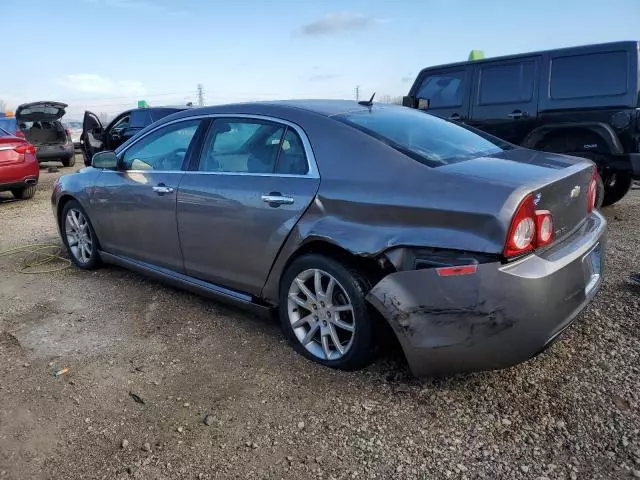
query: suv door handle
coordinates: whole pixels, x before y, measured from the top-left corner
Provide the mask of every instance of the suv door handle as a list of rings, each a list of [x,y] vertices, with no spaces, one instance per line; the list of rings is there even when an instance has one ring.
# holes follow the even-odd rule
[[[529,116],[527,112],[523,112],[519,110],[516,110],[506,116],[516,119]]]
[[[165,186],[164,184],[160,184],[157,186],[152,187],[152,190],[156,193],[160,195],[171,193],[175,190],[171,187]]]
[[[277,207],[281,205],[289,205],[294,203],[294,198],[285,196],[278,192],[272,192],[261,196],[262,201],[268,204],[272,207]]]

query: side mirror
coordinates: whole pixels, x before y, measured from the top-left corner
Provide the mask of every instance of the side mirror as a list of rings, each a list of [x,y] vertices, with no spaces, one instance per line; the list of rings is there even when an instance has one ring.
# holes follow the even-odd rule
[[[95,154],[92,158],[91,165],[95,168],[105,169],[109,169],[114,170],[118,168],[118,159],[113,151],[103,151]]]
[[[403,96],[402,101],[402,105],[406,107],[412,108],[416,108],[416,98],[412,96]]]

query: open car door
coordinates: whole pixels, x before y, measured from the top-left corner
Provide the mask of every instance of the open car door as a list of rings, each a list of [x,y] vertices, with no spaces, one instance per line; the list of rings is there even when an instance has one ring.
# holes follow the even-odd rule
[[[104,128],[99,118],[92,112],[85,110],[83,122],[83,130],[81,136],[81,148],[83,153],[85,166],[91,166],[91,160],[94,154],[103,150],[104,148]]]

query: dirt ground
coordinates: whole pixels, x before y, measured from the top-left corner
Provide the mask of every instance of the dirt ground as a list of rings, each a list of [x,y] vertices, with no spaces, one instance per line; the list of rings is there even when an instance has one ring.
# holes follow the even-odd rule
[[[382,479],[628,479],[640,477],[640,289],[626,283],[629,273],[640,270],[640,190],[634,190],[619,204],[603,210],[610,222],[606,278],[597,299],[549,351],[517,367],[501,371],[419,382],[411,377],[398,353],[392,352],[365,370],[347,373],[325,369],[298,356],[284,340],[276,322],[259,319],[113,266],[89,273],[72,267],[53,273],[27,274],[15,272],[22,264],[20,256],[0,256],[0,479],[311,479],[377,478]],[[0,193],[0,251],[27,244],[60,243],[49,203],[54,178],[72,169],[51,173],[43,168],[36,198],[17,202]],[[52,373],[62,368],[70,370],[56,379]]]

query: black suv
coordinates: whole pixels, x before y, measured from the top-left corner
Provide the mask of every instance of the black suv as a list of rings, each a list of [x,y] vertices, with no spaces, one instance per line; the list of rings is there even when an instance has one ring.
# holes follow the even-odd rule
[[[84,112],[83,129],[80,140],[85,166],[91,165],[91,159],[96,152],[107,150],[114,150],[145,127],[168,115],[184,110],[189,107],[148,107],[129,110],[121,113],[112,120],[105,129],[97,115],[89,111]]]
[[[639,41],[628,41],[553,50],[471,61],[426,68],[420,72],[403,104],[413,108],[427,109],[431,113],[449,120],[464,123],[515,144],[529,148],[590,158],[597,164],[604,187],[602,205],[610,205],[620,200],[628,191],[634,178],[640,178],[640,116]]]

